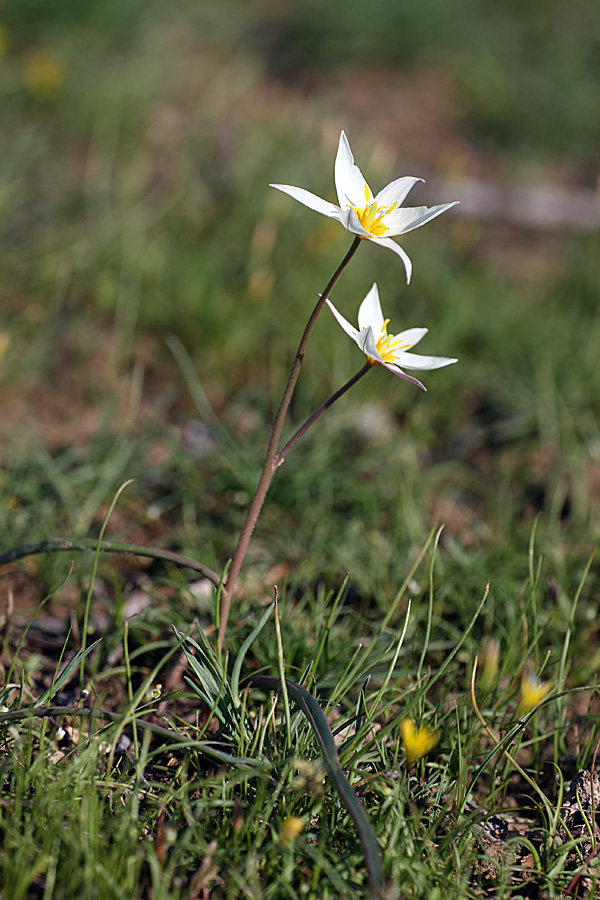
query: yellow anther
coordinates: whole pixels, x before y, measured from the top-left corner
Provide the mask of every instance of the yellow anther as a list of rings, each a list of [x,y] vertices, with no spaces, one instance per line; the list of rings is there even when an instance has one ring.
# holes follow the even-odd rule
[[[387,333],[387,327],[390,320],[388,317],[384,322],[379,339],[376,344],[379,353],[382,359],[386,362],[395,362],[395,355],[398,350],[408,350],[414,345],[409,343],[404,344],[395,336]],[[372,364],[377,364],[377,361],[372,361]]]
[[[382,221],[385,217],[394,207],[379,207],[375,201],[369,203],[370,193],[368,186],[365,186],[365,191],[366,205],[364,209],[357,207],[350,207],[356,214],[359,221],[364,230],[377,237],[383,236],[388,230]]]

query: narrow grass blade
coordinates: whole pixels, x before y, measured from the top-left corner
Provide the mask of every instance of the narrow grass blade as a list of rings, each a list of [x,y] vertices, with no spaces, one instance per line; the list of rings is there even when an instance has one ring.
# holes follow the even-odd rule
[[[133,479],[128,479],[117,489],[102,523],[94,556],[89,584],[84,607],[83,618],[81,629],[81,636],[82,650],[85,651],[87,642],[88,630],[88,625],[92,599],[99,562],[100,553],[99,544],[102,540],[110,518],[119,499],[124,490],[135,480]],[[84,657],[82,657],[80,668],[80,681],[82,688],[84,681],[84,670],[83,661]]]
[[[277,597],[277,588],[275,591],[275,605],[274,612],[277,647],[278,666],[280,679],[280,689],[283,703],[286,726],[287,746],[290,751],[292,747],[291,724],[291,715],[287,688],[285,676],[285,663],[279,616]]]
[[[231,691],[234,703],[240,706],[239,695],[239,681],[242,665],[248,650],[267,622],[271,615],[275,606],[273,601],[269,606],[261,618],[257,625],[243,643],[238,653],[232,670],[231,679]]]
[[[84,650],[77,652],[67,665],[63,671],[56,679],[48,690],[42,694],[35,705],[36,709],[43,706],[47,702],[68,682],[74,672],[82,662],[95,648],[103,639],[99,639]]]
[[[324,763],[333,784],[355,824],[364,850],[369,879],[371,898],[381,897],[382,881],[382,868],[381,851],[370,822],[358,798],[341,768],[334,739],[328,723],[316,698],[302,686],[286,679],[286,684],[289,694],[308,719],[321,750]],[[281,687],[279,678],[272,676],[254,676],[249,680],[252,686],[270,691],[279,691]]]
[[[432,625],[433,615],[434,579],[434,571],[436,555],[439,542],[444,526],[441,526],[436,533],[434,541],[429,572],[429,587],[428,610],[426,630],[424,635],[423,644],[416,675],[417,680],[420,678],[428,648]]]

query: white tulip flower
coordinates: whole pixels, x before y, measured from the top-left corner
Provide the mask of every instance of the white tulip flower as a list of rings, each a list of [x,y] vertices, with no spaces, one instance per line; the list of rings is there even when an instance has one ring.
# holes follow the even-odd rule
[[[369,364],[375,366],[383,366],[400,377],[411,382],[425,390],[424,385],[415,378],[406,374],[402,369],[417,370],[434,370],[457,362],[456,358],[425,356],[408,352],[427,334],[428,328],[412,328],[395,335],[388,334],[387,327],[390,320],[383,317],[377,286],[375,282],[361,304],[358,314],[358,329],[353,327],[329,300],[326,301],[335,318],[347,335],[353,339],[365,355]]]
[[[374,196],[354,160],[346,135],[342,130],[335,163],[335,181],[339,207],[304,189],[289,185],[271,184],[271,186],[289,195],[311,209],[338,221],[349,231],[363,239],[372,241],[393,251],[401,257],[405,265],[407,281],[411,279],[412,264],[406,252],[390,238],[418,228],[455,205],[457,201],[429,207],[402,208],[401,205],[410,190],[421,178],[407,176],[394,180]]]

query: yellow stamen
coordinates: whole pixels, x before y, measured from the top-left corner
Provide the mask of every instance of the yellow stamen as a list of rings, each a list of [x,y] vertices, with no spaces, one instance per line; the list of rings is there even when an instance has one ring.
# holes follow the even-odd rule
[[[396,354],[399,350],[409,350],[414,344],[407,343],[403,344],[398,338],[398,336],[387,334],[387,326],[390,320],[389,318],[384,321],[380,336],[376,343],[377,349],[381,357],[385,362],[394,363]],[[380,365],[382,363],[367,356],[367,358],[371,365]]]
[[[378,206],[376,202],[372,200],[371,193],[369,187],[365,183],[365,207],[362,209],[353,206],[349,207],[355,212],[362,227],[373,236],[380,237],[384,235],[388,230],[387,226],[383,224],[383,219],[396,208],[397,202],[390,206]]]

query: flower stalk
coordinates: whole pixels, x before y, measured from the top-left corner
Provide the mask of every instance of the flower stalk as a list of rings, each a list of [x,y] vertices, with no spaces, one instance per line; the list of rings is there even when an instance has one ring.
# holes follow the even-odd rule
[[[366,363],[351,379],[329,397],[306,421],[297,431],[277,455],[275,459],[275,469],[282,465],[288,453],[296,444],[316,421],[325,413],[327,409],[342,396],[368,372],[372,367],[371,363]]]
[[[261,511],[271,482],[277,467],[278,448],[285,419],[300,372],[308,344],[317,319],[330,294],[361,243],[361,238],[356,236],[344,258],[334,273],[313,309],[299,343],[273,424],[263,467],[259,483],[247,513],[233,556],[221,598],[219,620],[218,649],[222,653],[231,605],[244,559],[259,515]]]

